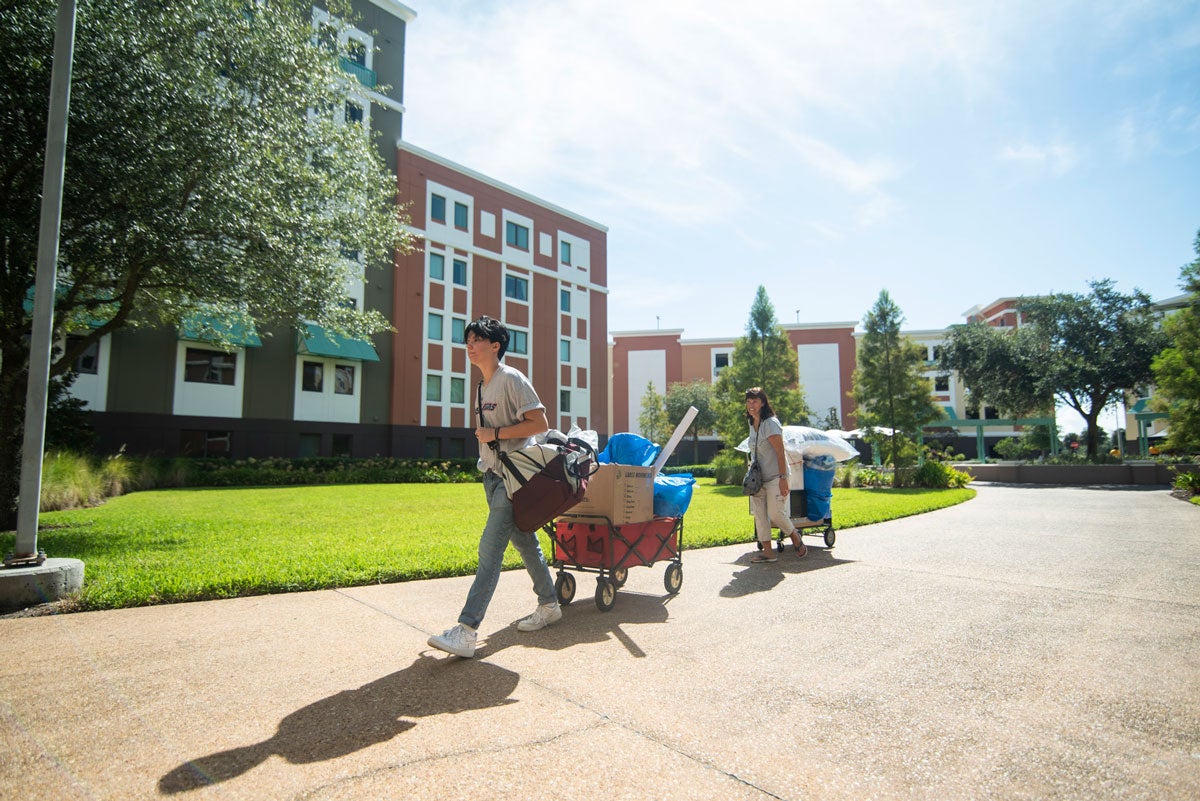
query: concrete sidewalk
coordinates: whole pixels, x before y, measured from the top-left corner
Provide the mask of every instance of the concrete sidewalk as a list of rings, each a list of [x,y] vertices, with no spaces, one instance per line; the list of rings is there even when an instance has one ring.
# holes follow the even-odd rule
[[[774,564],[749,565],[750,545],[685,552],[682,593],[666,597],[662,564],[633,570],[612,611],[601,614],[592,601],[593,575],[577,574],[579,593],[559,624],[537,633],[518,633],[513,623],[532,609],[533,597],[523,570],[503,575],[474,661],[430,651],[425,638],[453,623],[471,580],[462,578],[94,613],[0,620],[0,798],[7,799],[435,799],[603,798],[613,799],[1200,799],[1200,509],[1170,497],[1165,489],[980,486],[978,498],[959,507],[839,533],[835,550],[810,537],[808,559],[788,551]]]

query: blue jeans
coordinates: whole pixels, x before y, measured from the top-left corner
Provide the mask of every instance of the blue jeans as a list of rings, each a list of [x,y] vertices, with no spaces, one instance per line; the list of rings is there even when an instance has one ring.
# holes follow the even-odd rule
[[[458,620],[460,624],[476,628],[481,624],[496,588],[502,565],[504,553],[509,542],[516,547],[532,580],[539,604],[549,604],[556,601],[556,595],[549,569],[544,559],[536,533],[523,532],[518,529],[514,521],[511,501],[507,495],[503,480],[493,472],[489,471],[483,475],[483,484],[489,507],[489,515],[479,543],[479,561],[475,577]]]

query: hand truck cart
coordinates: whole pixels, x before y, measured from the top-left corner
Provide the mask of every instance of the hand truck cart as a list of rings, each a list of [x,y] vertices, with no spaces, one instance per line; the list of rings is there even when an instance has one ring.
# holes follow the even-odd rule
[[[659,517],[643,522],[615,526],[610,518],[599,516],[574,516],[567,513],[543,528],[551,539],[553,550],[551,566],[557,569],[555,588],[558,601],[564,605],[569,604],[576,595],[576,580],[567,570],[597,573],[595,602],[600,612],[609,611],[615,603],[616,591],[627,582],[629,567],[652,565],[657,562],[668,561],[664,576],[664,585],[668,594],[676,595],[682,586],[681,550],[684,517]]]
[[[807,516],[807,497],[804,489],[790,490],[789,497],[791,523],[797,528],[797,533],[801,536],[823,536],[824,542],[827,548],[833,548],[836,538],[832,520],[832,514],[816,521],[810,520]],[[776,529],[779,533],[777,540],[778,551],[782,552],[785,544],[785,537],[781,530]],[[759,550],[763,549],[761,541],[757,546]],[[753,507],[749,506],[750,515],[753,515]],[[757,537],[756,531],[752,531],[752,536]]]

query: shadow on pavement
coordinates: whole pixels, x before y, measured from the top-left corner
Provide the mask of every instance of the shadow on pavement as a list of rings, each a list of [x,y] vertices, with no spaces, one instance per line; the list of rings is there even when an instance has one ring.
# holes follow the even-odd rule
[[[390,739],[417,726],[411,718],[475,710],[515,703],[509,697],[519,682],[518,674],[487,663],[463,664],[464,670],[447,669],[441,660],[422,654],[411,666],[354,689],[321,699],[284,717],[273,736],[262,742],[208,755],[181,764],[160,779],[157,787],[162,793],[175,794],[226,781],[244,773],[276,754],[292,763],[301,764],[333,759]]]
[[[831,550],[808,545],[807,557],[797,558],[794,551],[790,546],[778,555],[777,561],[768,563],[751,563],[750,559],[758,551],[749,551],[738,558],[734,564],[743,568],[733,574],[728,584],[720,590],[719,595],[726,598],[736,598],[772,589],[781,583],[788,574],[800,574],[849,563],[853,560],[845,560],[834,558]]]
[[[476,658],[489,657],[508,647],[517,646],[557,650],[588,643],[600,643],[615,638],[635,657],[647,656],[627,630],[632,626],[665,622],[669,616],[667,605],[674,596],[645,594],[622,589],[618,591],[613,607],[607,612],[601,612],[596,606],[592,595],[584,591],[588,584],[579,576],[579,593],[574,601],[563,608],[564,615],[561,621],[537,632],[518,632],[515,623],[488,636],[476,652]],[[687,592],[686,582],[681,592]]]

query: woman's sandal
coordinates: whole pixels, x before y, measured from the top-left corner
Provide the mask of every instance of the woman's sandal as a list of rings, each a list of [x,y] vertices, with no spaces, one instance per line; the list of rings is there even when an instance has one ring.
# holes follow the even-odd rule
[[[750,558],[750,563],[761,563],[776,562],[778,557],[774,556],[767,557],[761,554],[756,554]]]

